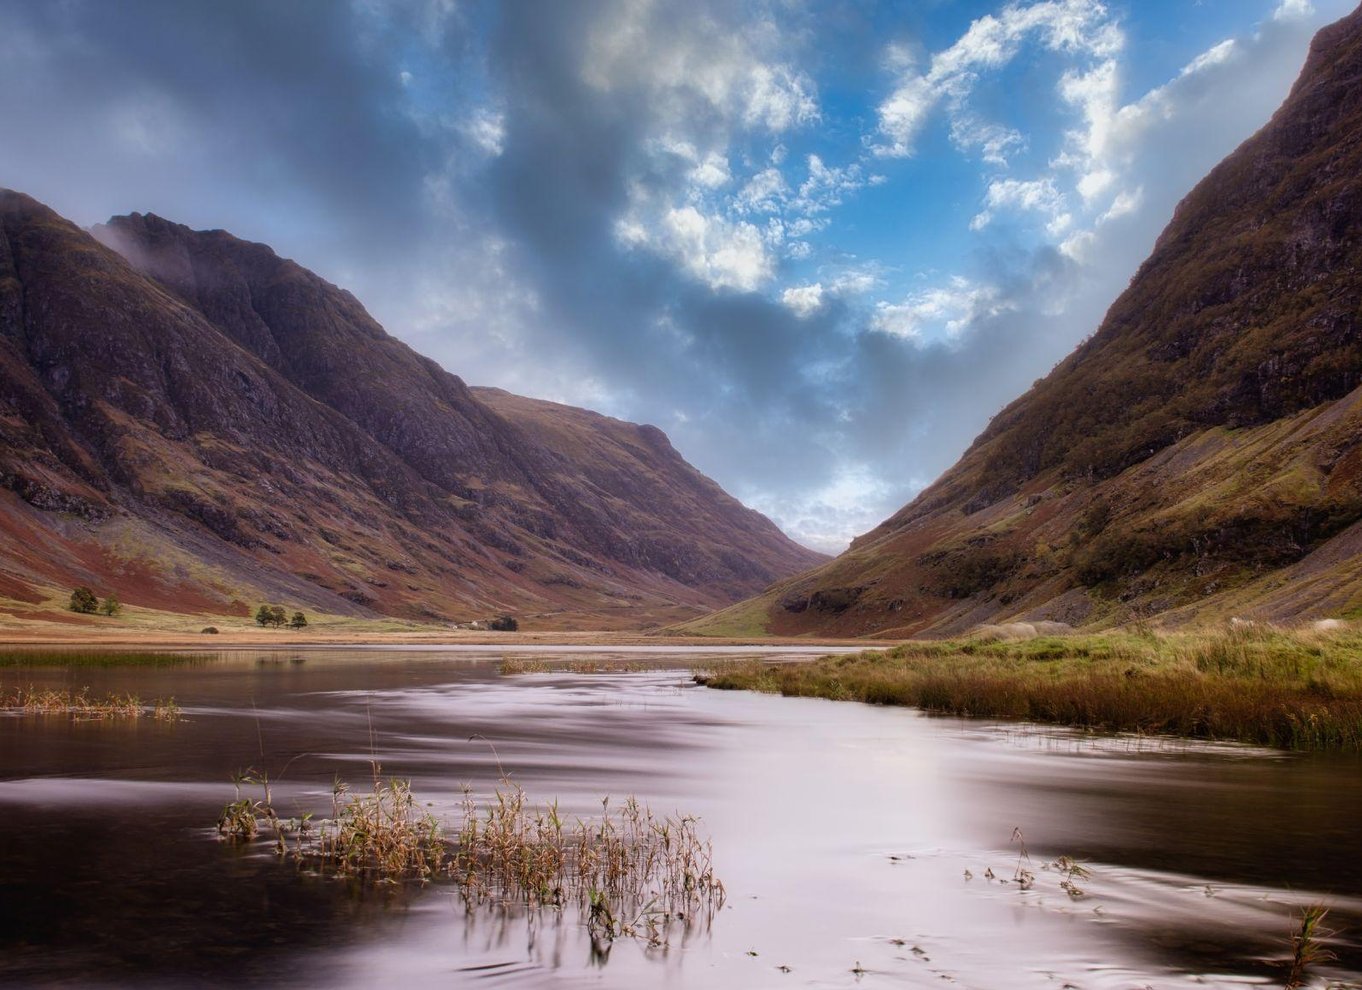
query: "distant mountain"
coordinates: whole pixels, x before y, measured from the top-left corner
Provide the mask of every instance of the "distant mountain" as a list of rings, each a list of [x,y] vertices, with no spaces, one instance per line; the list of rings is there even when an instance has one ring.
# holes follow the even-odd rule
[[[985,621],[1044,618],[1086,625],[1119,621],[1133,614],[1167,613],[1170,621],[1240,614],[1286,617],[1362,610],[1362,172],[1362,15],[1361,10],[1319,33],[1294,91],[1268,125],[1211,172],[1184,200],[1150,256],[1094,334],[1052,373],[998,415],[957,464],[917,498],[835,560],[708,624],[713,628],[737,621],[787,633],[951,633]]]
[[[737,502],[681,458],[660,430],[465,384],[384,332],[353,296],[269,249],[220,231],[198,232],[147,214],[118,217],[88,234],[25,195],[0,191],[0,608],[20,615],[80,582],[117,592],[126,604],[236,614],[266,598],[339,613],[442,619],[472,619],[503,610],[539,617],[541,624],[632,625],[672,618],[734,600],[827,558],[787,540],[770,521]]]

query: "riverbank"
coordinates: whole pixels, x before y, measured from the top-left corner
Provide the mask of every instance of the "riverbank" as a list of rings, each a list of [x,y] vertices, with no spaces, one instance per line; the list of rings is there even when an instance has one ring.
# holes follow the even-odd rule
[[[1263,626],[1240,626],[1218,631],[1045,637],[1026,640],[968,639],[906,643],[888,650],[829,657],[805,665],[743,661],[697,675],[697,681],[717,689],[747,689],[786,695],[915,707],[938,713],[1028,720],[1112,732],[1127,732],[1237,741],[1289,749],[1362,751],[1362,634],[1348,630],[1286,630]]]
[[[790,646],[805,649],[849,650],[862,648],[859,643],[845,639],[799,637],[739,636],[692,636],[645,630],[589,630],[535,629],[513,632],[455,629],[447,625],[324,617],[310,620],[307,629],[263,628],[248,620],[213,618],[211,622],[199,619],[181,619],[161,625],[136,624],[115,619],[81,625],[48,622],[7,625],[0,621],[0,652],[9,648],[86,647],[93,649],[146,649],[217,650],[226,648],[291,649],[304,647],[421,646],[486,646],[490,648],[597,647],[606,648],[629,646],[666,647]]]

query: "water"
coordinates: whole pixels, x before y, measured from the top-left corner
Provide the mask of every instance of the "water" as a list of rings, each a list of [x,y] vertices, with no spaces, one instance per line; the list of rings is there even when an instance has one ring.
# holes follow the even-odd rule
[[[1293,911],[1302,903],[1328,902],[1340,960],[1319,977],[1362,985],[1362,760],[1292,756],[1240,747],[1095,739],[1067,732],[925,716],[906,710],[712,691],[688,683],[694,653],[627,654],[660,665],[642,673],[498,675],[500,652],[373,650],[246,654],[188,669],[0,670],[3,684],[63,685],[177,698],[187,717],[177,725],[0,716],[0,984],[140,987],[246,985],[568,987],[839,987],[1114,988],[1282,985]],[[453,814],[464,783],[487,795],[499,777],[497,760],[533,798],[556,798],[571,815],[598,812],[601,797],[634,794],[658,811],[701,814],[730,900],[709,931],[677,932],[665,950],[623,940],[601,961],[574,917],[466,912],[448,886],[368,888],[303,874],[266,851],[217,842],[212,823],[232,794],[231,772],[251,766],[267,768],[282,812],[327,811],[335,773],[363,787],[375,758],[442,814]],[[1072,855],[1092,873],[1073,900],[1043,863]],[[1020,851],[1012,830],[1020,827],[1036,882],[1029,891],[984,876],[1013,877]]]

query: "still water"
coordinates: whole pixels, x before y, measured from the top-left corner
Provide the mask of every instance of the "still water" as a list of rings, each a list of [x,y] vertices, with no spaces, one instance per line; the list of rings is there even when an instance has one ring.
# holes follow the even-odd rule
[[[1302,903],[1326,903],[1338,961],[1317,972],[1314,985],[1362,986],[1362,766],[1358,757],[1302,757],[1240,747],[1102,739],[1048,729],[926,716],[907,710],[713,691],[689,683],[696,653],[630,652],[653,666],[633,673],[500,675],[501,651],[323,651],[231,654],[189,669],[0,669],[3,685],[64,685],[177,698],[183,722],[74,722],[64,717],[0,716],[0,984],[29,986],[630,987],[849,987],[1098,988],[1282,986],[1293,914]],[[213,825],[241,768],[267,769],[282,813],[327,812],[335,774],[362,787],[375,759],[443,816],[454,816],[465,783],[484,796],[495,788],[501,767],[531,795],[584,818],[632,793],[658,812],[701,815],[729,901],[708,930],[678,931],[664,949],[622,940],[601,960],[575,917],[465,910],[448,885],[369,887],[308,875],[259,846],[247,850],[217,841]],[[1046,863],[1072,856],[1090,873],[1072,898]],[[1034,887],[1011,884],[1021,851],[1014,830],[1024,838]]]

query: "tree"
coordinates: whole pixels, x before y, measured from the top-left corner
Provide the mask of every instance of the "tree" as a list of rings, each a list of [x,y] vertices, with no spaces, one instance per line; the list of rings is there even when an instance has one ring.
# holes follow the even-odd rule
[[[98,600],[93,591],[85,586],[79,586],[74,589],[71,595],[69,609],[75,612],[93,614],[98,610]]]
[[[99,611],[105,615],[111,617],[120,613],[122,609],[121,602],[114,593],[110,593],[99,606]]]
[[[283,627],[287,621],[287,616],[285,610],[282,606],[275,605],[270,607],[270,612],[271,624],[278,628]]]
[[[509,615],[502,615],[491,620],[489,624],[490,629],[496,631],[518,631],[518,621],[513,617]]]
[[[270,605],[262,604],[259,607],[255,615],[255,620],[257,624],[263,627],[270,625],[272,622],[272,611]]]
[[[289,623],[292,629],[304,629],[308,624],[305,614],[300,611],[295,611]]]

